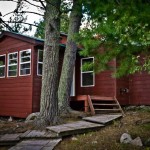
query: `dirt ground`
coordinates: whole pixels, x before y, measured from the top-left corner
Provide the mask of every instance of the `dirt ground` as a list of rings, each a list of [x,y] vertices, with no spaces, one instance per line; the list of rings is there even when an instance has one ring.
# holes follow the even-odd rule
[[[22,133],[28,130],[34,128],[30,125],[26,125],[24,121],[26,120],[22,119],[19,119],[15,118],[14,117],[12,121],[8,121],[9,118],[7,117],[0,117],[0,135],[7,134],[18,133]]]
[[[77,135],[69,137],[64,138],[62,142],[54,149],[59,150],[131,150],[150,150],[150,145],[146,143],[149,138],[150,141],[150,110],[144,110],[142,109],[140,110],[125,111],[126,116],[121,119],[122,120],[115,121],[110,125],[98,131],[85,134]],[[11,122],[8,121],[9,118],[4,117],[6,118],[1,117],[0,120],[0,135],[11,133],[21,133],[33,128],[31,125],[27,125],[25,124],[23,119],[15,119]],[[133,146],[129,144],[120,144],[119,139],[120,141],[120,136],[124,133],[129,133],[133,139],[139,136],[141,139],[143,143],[143,147]]]

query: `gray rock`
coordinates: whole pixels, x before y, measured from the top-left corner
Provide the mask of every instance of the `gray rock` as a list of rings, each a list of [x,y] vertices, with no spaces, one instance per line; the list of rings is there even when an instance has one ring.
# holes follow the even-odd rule
[[[79,140],[75,137],[72,137],[73,142],[74,141],[75,141]]]
[[[142,141],[140,137],[138,137],[136,138],[130,142],[132,145],[140,146],[144,146],[143,145]]]
[[[139,108],[144,109],[147,107],[145,105],[141,105],[140,107],[139,105]]]
[[[37,116],[41,113],[37,112],[35,113],[33,113],[28,116],[25,121],[27,123],[32,122],[36,117],[37,119]]]
[[[97,144],[99,142],[95,141],[92,141],[92,144]]]
[[[126,107],[126,110],[134,110],[138,107],[134,106],[130,106]]]
[[[131,135],[128,134],[128,133],[124,133],[121,135],[120,142],[121,143],[125,143],[126,144],[131,142],[132,140]]]
[[[12,122],[13,120],[13,119],[10,115],[10,119],[9,117],[8,122]]]

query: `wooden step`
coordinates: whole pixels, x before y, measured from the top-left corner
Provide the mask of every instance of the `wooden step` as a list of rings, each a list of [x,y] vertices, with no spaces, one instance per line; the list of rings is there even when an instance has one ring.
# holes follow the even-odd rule
[[[95,109],[95,111],[122,111],[119,109]]]
[[[58,139],[30,139],[21,141],[21,142],[14,146],[9,149],[10,150],[53,150],[58,143],[61,142],[62,139],[60,138]]]
[[[83,120],[95,123],[97,123],[105,125],[110,123],[115,120],[116,120],[122,117],[122,114],[103,114],[94,116],[90,117],[87,117],[83,118]]]
[[[57,137],[62,136],[66,136],[78,134],[87,132],[100,129],[101,128],[105,126],[101,124],[91,123],[93,122],[81,121],[76,121],[78,122],[74,122],[60,125],[46,127],[46,129],[51,130],[49,131],[54,132],[59,136]]]
[[[118,106],[118,104],[105,104],[93,103],[93,105],[98,106]]]
[[[102,112],[103,111],[106,113],[111,111],[112,112],[119,112],[119,110],[122,114],[123,116],[124,114],[124,113],[118,101],[115,97],[108,97],[94,96],[96,95],[92,96],[88,95],[88,102],[91,112],[92,115],[95,115],[97,110],[97,114],[99,110],[100,111]]]
[[[107,97],[95,96],[91,96],[89,97],[93,100],[96,100],[101,101],[99,100],[104,101],[114,101],[114,97]]]
[[[20,136],[23,134],[21,133],[18,133],[14,134],[5,134],[0,137],[0,146],[4,146],[8,145],[11,146],[9,145],[14,145],[18,142],[20,141]],[[0,147],[0,149],[1,149],[1,148]]]

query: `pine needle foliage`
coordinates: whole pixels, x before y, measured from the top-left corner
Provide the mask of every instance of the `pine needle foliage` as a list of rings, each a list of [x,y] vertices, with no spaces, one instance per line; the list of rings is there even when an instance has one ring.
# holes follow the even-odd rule
[[[87,22],[85,28],[81,29],[80,36],[78,39],[79,43],[85,48],[79,53],[85,57],[90,56],[94,56],[95,62],[94,68],[96,72],[103,71],[107,69],[112,69],[109,62],[115,59],[117,60],[117,68],[114,72],[114,77],[120,77],[126,75],[133,74],[137,72],[146,71],[150,71],[150,20],[150,0],[130,0],[132,1],[124,0],[125,1],[117,0],[95,0],[84,4],[84,10],[87,16]]]

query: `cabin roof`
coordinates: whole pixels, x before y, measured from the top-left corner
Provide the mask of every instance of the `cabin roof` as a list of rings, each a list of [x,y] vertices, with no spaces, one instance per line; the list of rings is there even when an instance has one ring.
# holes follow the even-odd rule
[[[26,42],[31,43],[35,45],[43,45],[44,43],[44,39],[42,39],[38,38],[25,35],[23,35],[19,33],[8,31],[3,31],[0,36],[0,40],[1,40],[7,36],[8,36],[22,40]],[[67,34],[61,33],[61,36],[67,36]],[[60,46],[65,47],[65,44],[60,44]]]

